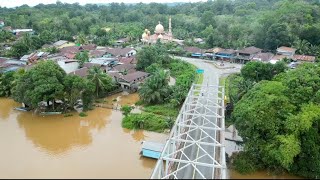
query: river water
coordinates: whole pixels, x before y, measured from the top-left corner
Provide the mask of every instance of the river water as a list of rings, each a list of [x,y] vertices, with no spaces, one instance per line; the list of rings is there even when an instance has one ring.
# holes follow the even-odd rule
[[[148,140],[165,143],[168,134],[155,133],[141,130],[137,131],[128,130],[121,127],[122,115],[120,111],[102,108],[97,108],[87,113],[88,117],[80,117],[76,112],[70,117],[65,117],[61,115],[41,116],[35,115],[31,112],[21,112],[12,109],[21,105],[8,98],[0,98],[0,178],[149,178],[155,165],[156,161],[152,159],[144,158],[140,157],[139,152],[141,148],[141,141]],[[118,103],[122,105],[126,104],[130,105],[139,100],[138,94],[131,94],[126,96],[118,97],[122,94],[117,94],[105,99],[107,104],[115,103],[112,99],[118,99]],[[263,172],[256,173],[251,175],[244,176],[232,171],[230,173],[230,178],[295,178],[291,176],[280,176],[274,177]]]
[[[121,127],[121,123],[122,115],[120,111],[102,108],[97,108],[87,113],[88,117],[79,117],[77,113],[73,113],[72,117],[65,117],[61,115],[42,116],[34,115],[30,112],[21,112],[12,109],[21,105],[10,99],[0,98],[0,178],[149,178],[151,174],[156,161],[151,159],[140,157],[139,152],[141,148],[141,141],[148,140],[164,143],[168,135],[144,131],[131,131]],[[137,94],[133,94],[128,96],[120,98],[119,104],[131,104],[136,102],[138,98]],[[119,95],[114,95],[106,100],[110,102]]]

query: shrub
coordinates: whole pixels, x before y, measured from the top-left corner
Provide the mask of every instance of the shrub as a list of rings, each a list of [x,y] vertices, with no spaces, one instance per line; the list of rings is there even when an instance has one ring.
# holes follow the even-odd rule
[[[78,116],[82,117],[86,117],[88,115],[84,112],[82,112],[78,114],[80,115]]]

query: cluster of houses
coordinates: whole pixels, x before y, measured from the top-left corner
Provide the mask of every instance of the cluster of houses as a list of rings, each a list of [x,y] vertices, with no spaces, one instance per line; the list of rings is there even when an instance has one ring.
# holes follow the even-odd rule
[[[68,74],[73,74],[82,77],[86,77],[90,68],[97,65],[100,68],[106,73],[111,76],[116,83],[124,90],[131,92],[136,91],[139,85],[149,75],[148,73],[136,70],[137,61],[135,56],[137,51],[133,48],[109,47],[100,47],[94,44],[91,44],[79,46],[64,40],[60,40],[50,45],[44,45],[42,49],[53,47],[56,47],[60,52],[52,54],[44,51],[38,51],[24,56],[19,59],[14,59],[0,58],[0,72],[14,71],[20,68],[24,68],[27,70],[34,66],[38,61],[45,60],[50,60],[54,61]],[[89,62],[84,63],[83,67],[79,68],[79,62],[75,58],[76,54],[83,51],[88,51],[89,57]]]
[[[213,59],[231,62],[234,63],[246,63],[250,61],[254,61],[269,62],[273,64],[285,58],[290,59],[297,62],[315,62],[316,58],[315,56],[303,55],[295,54],[296,49],[289,47],[282,46],[277,49],[275,54],[268,52],[263,52],[262,49],[253,46],[245,48],[239,50],[229,49],[224,49],[218,47],[206,50],[195,47],[185,47],[184,50],[190,53],[192,57],[207,57]]]

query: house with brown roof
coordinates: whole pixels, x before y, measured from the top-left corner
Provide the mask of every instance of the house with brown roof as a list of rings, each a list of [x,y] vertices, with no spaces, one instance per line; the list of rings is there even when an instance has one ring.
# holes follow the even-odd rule
[[[315,56],[303,55],[294,55],[292,59],[295,61],[304,62],[313,62],[311,63],[315,62],[316,57]]]
[[[108,72],[108,74],[114,78],[120,85],[124,90],[127,90],[132,92],[137,90],[139,85],[149,76],[149,73],[144,72],[140,71],[136,71],[136,72],[131,73],[124,75],[123,75],[120,73],[112,72]]]
[[[254,47],[255,46],[250,46],[252,47],[248,47],[237,51],[236,61],[237,60],[241,62],[241,63],[245,63],[246,61],[250,61],[254,55],[259,54],[257,53],[261,53],[262,49]]]
[[[277,48],[277,55],[284,55],[290,57],[288,58],[292,58],[294,56],[296,49],[294,48],[284,46],[280,46],[282,47]]]
[[[74,75],[76,75],[82,77],[86,77],[88,74],[88,70],[90,70],[86,67],[85,67],[78,69],[67,74]]]
[[[108,57],[106,55],[108,54],[106,50],[104,49],[99,50],[101,49],[97,50],[90,50],[89,53],[89,57],[93,58]]]
[[[111,57],[128,57],[133,56],[137,53],[135,49],[133,48],[107,48],[105,49],[106,51],[108,56]]]
[[[254,56],[250,59],[253,61],[257,61],[266,62],[266,63],[270,61],[274,56],[274,54],[272,53],[260,53],[253,55]]]
[[[135,64],[135,57],[131,56],[133,57],[120,57],[118,58],[120,63],[125,64]]]
[[[60,53],[63,54],[71,53],[72,54],[76,54],[81,51],[83,50],[83,48],[79,46],[67,46],[69,47],[64,47],[60,49]]]
[[[87,50],[88,51],[92,50],[96,50],[97,46],[98,45],[92,44],[87,44],[89,45],[85,45],[81,46],[83,50]]]
[[[131,73],[136,72],[135,67],[137,67],[133,64],[123,64],[121,65],[115,65],[117,66],[113,67],[113,71],[124,72],[128,73],[127,74]]]

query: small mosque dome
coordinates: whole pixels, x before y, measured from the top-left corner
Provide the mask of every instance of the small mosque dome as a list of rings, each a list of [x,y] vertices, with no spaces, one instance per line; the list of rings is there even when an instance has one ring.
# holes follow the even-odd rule
[[[163,37],[161,34],[157,37],[160,39],[164,38]]]
[[[142,39],[147,39],[148,35],[144,32],[142,35]]]

